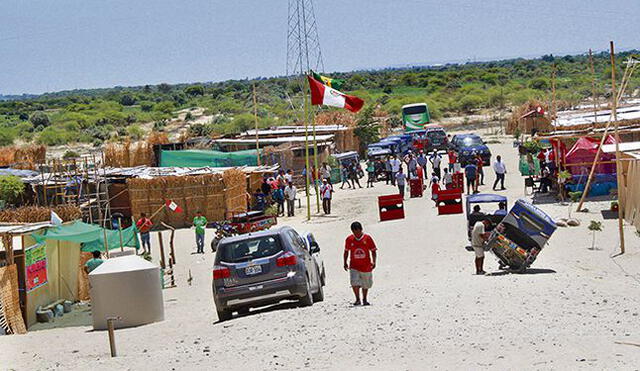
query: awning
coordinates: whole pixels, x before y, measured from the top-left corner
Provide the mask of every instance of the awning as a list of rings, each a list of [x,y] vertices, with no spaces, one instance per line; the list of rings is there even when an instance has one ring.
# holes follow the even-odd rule
[[[37,233],[31,234],[37,243],[42,243],[46,240],[54,240],[74,242],[83,244],[82,251],[89,252],[97,250],[101,251],[105,251],[105,245],[104,238],[106,233],[108,250],[111,250],[120,247],[120,232],[117,230],[106,230],[96,225],[84,223],[80,221],[76,221],[70,224],[66,224],[48,229],[42,233]],[[122,246],[139,248],[139,242],[136,236],[137,232],[137,227],[133,226],[122,230]]]

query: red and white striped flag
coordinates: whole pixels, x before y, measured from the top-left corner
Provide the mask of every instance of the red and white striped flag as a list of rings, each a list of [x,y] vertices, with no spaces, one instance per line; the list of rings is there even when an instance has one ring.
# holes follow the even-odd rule
[[[345,94],[319,82],[310,76],[307,76],[310,87],[312,105],[325,105],[343,108],[355,113],[359,111],[364,104],[363,100],[357,97]]]
[[[165,202],[166,207],[172,211],[177,213],[181,213],[183,210],[182,208],[173,201],[171,200],[166,200],[166,204]]]

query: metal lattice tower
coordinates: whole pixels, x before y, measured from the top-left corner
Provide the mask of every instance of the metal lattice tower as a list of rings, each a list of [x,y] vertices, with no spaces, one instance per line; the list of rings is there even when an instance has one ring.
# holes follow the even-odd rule
[[[288,22],[287,45],[287,54],[286,75],[296,77],[308,72],[311,69],[320,72],[324,70],[324,66],[317,28],[316,18],[314,12],[313,0],[288,0]]]

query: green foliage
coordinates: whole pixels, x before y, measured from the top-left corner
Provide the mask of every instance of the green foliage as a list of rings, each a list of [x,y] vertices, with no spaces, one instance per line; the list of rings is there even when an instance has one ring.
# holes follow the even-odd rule
[[[51,124],[49,118],[46,113],[45,113],[41,111],[37,111],[31,115],[29,119],[31,123],[32,123],[34,127],[47,127]]]
[[[66,150],[62,157],[64,159],[68,159],[79,158],[80,156],[80,155],[77,151],[71,150]]]
[[[4,200],[8,203],[12,203],[18,200],[21,194],[24,192],[25,186],[21,179],[19,177],[11,175],[4,175],[0,177],[0,199]]]
[[[542,150],[542,147],[538,141],[532,140],[524,143],[523,144],[527,151],[532,154],[536,154]]]
[[[37,142],[45,145],[50,146],[61,145],[69,143],[77,134],[73,133],[61,128],[52,126],[46,128],[39,133],[37,137]]]
[[[143,129],[142,129],[139,125],[135,124],[130,126],[125,130],[130,138],[134,140],[139,140],[143,138],[145,133]]]
[[[574,192],[569,192],[568,194],[572,202],[578,202],[582,196],[583,192],[581,191],[578,191]]]
[[[593,231],[591,232],[602,231],[604,229],[602,222],[594,220],[591,220],[589,226],[588,225],[588,230]]]
[[[7,128],[0,128],[0,146],[5,146],[13,144],[15,137],[15,135],[14,131]]]
[[[129,94],[125,94],[121,96],[119,101],[121,105],[126,106],[131,106],[135,104],[136,102],[136,98]]]
[[[172,112],[176,109],[175,104],[171,101],[162,101],[164,102],[157,103],[154,107],[154,111],[155,111],[167,114],[172,114]]]
[[[369,104],[359,113],[354,131],[355,136],[359,139],[360,145],[360,150],[361,154],[364,153],[369,144],[379,141],[379,126],[373,119],[373,113],[376,106]]]
[[[200,85],[193,85],[184,89],[185,94],[192,96],[201,96],[205,94],[205,90],[204,86]]]

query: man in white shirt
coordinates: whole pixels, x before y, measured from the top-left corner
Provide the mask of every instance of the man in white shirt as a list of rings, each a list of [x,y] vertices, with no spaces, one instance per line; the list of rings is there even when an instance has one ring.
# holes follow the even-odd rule
[[[433,167],[433,171],[439,178],[441,175],[441,170],[440,168],[442,159],[437,150],[435,150],[430,158],[430,163],[431,161]]]
[[[501,184],[501,190],[505,190],[506,188],[504,186],[505,175],[507,171],[504,162],[502,162],[501,157],[499,154],[497,157],[496,155],[496,160],[493,164],[493,168],[496,175],[496,179],[493,185],[493,190],[495,191],[499,181]]]
[[[289,168],[284,176],[285,180],[285,182],[289,183],[287,182],[292,182],[293,180],[293,171],[290,169]]]
[[[297,190],[295,186],[293,185],[292,181],[288,180],[287,185],[284,190],[285,199],[287,204],[287,216],[291,216],[290,217],[294,216],[294,209],[295,205],[294,204],[296,197]]]
[[[324,181],[320,187],[320,193],[322,200],[322,204],[324,213],[326,214],[330,214],[331,210],[331,199],[333,191],[332,185],[330,184],[326,178],[322,180]]]
[[[483,275],[486,273],[483,269],[484,255],[484,244],[488,239],[490,235],[490,232],[485,232],[487,228],[491,226],[491,222],[488,218],[475,223],[471,235],[471,244],[475,253],[475,257],[476,275]]]
[[[396,176],[400,170],[401,165],[401,161],[399,160],[397,156],[394,156],[392,160],[390,161],[391,167],[392,176],[391,180],[393,185],[395,186],[396,182]]]
[[[331,167],[325,162],[323,162],[321,169],[321,178],[324,179],[330,179],[331,173]]]

